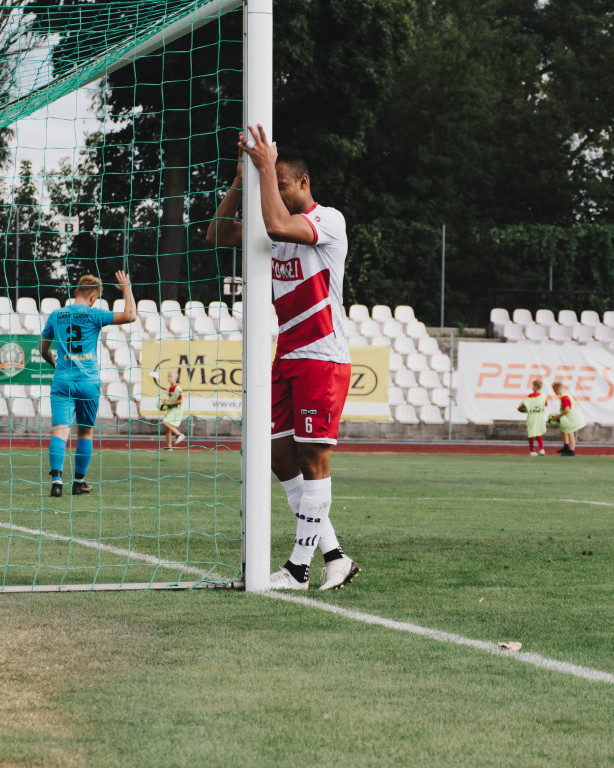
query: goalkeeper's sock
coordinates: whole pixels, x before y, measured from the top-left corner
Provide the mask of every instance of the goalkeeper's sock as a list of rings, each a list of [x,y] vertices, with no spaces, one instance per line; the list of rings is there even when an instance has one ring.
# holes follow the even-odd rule
[[[292,563],[306,565],[310,564],[317,546],[323,524],[327,521],[331,503],[331,477],[321,479],[303,481],[303,489],[298,516],[294,549],[289,559]]]
[[[79,482],[83,481],[89,467],[93,451],[93,443],[91,439],[78,438],[75,455],[75,470],[74,479]]]
[[[49,458],[51,474],[54,482],[61,482],[62,473],[65,456],[67,441],[55,436],[52,436],[49,446]]]
[[[296,517],[298,517],[303,490],[304,479],[302,474],[296,475],[296,477],[286,481],[282,481],[281,484],[286,493],[289,506]]]

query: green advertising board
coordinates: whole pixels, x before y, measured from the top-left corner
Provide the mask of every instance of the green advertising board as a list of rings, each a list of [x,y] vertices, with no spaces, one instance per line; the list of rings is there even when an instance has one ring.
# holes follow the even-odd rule
[[[54,373],[52,366],[45,362],[40,352],[40,337],[32,335],[0,335],[0,384],[17,384],[30,385],[51,384]]]

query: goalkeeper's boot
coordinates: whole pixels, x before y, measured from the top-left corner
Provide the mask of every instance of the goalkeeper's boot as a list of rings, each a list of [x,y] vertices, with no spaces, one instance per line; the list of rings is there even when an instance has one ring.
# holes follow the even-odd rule
[[[78,495],[89,494],[92,490],[92,486],[84,481],[74,481],[72,488],[72,495]]]
[[[361,570],[357,563],[344,554],[340,557],[327,563],[322,570],[321,575],[322,585],[318,588],[322,590],[337,589],[342,588],[353,580]]]
[[[286,567],[282,567],[279,571],[272,573],[270,577],[270,589],[275,590],[307,590],[309,586],[309,580],[302,582],[294,578],[294,577]]]
[[[61,497],[63,489],[62,480],[62,472],[51,472],[48,474],[52,475],[52,485],[50,495],[52,497]]]

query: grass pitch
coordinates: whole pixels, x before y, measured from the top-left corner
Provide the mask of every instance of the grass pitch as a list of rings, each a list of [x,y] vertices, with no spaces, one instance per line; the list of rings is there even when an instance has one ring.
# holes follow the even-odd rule
[[[2,697],[0,701],[0,766],[119,766],[123,768],[175,766],[425,766],[485,767],[604,766],[614,765],[612,684],[520,663],[517,658],[415,635],[259,595],[205,590],[185,592],[0,595]],[[339,454],[333,457],[333,518],[344,548],[364,568],[355,583],[336,593],[318,593],[320,556],[313,565],[310,600],[488,642],[521,641],[524,651],[571,665],[580,665],[613,675],[614,549],[612,534],[611,459],[603,457],[453,456]],[[203,482],[194,495],[204,526],[211,523],[208,476],[235,477],[236,457],[198,453],[143,454],[102,456],[102,498],[62,498],[66,511],[53,512],[38,455],[24,451],[11,457],[13,506],[0,505],[24,526],[73,524],[84,538],[106,521],[105,538],[144,554],[157,553],[148,526],[165,526],[164,558],[186,553],[185,508],[191,506],[193,484]],[[223,560],[231,569],[238,554],[235,481],[224,479],[213,502],[221,512],[224,544]],[[291,549],[294,523],[278,485],[273,484],[273,568],[283,563]],[[91,551],[73,542],[71,556],[87,558],[70,576],[91,577]],[[111,530],[127,509],[134,507],[133,530]],[[192,561],[206,569],[210,547],[196,550]],[[156,566],[140,561],[138,575],[151,578]],[[119,556],[106,552],[111,574]],[[25,573],[12,567],[11,580]],[[2,455],[4,482],[8,458]],[[169,482],[157,483],[160,471]]]

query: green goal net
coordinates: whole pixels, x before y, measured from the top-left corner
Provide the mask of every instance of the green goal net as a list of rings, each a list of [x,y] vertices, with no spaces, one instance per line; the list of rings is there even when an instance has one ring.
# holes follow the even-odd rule
[[[0,207],[2,284],[0,288],[0,590],[108,589],[235,585],[244,578],[242,420],[244,416],[242,372],[243,286],[241,252],[207,246],[204,235],[219,200],[235,173],[237,132],[244,123],[244,8],[231,0],[153,0],[89,2],[23,0],[0,10]],[[61,498],[50,497],[49,442],[51,437],[53,368],[40,356],[39,341],[49,315],[73,301],[75,284],[84,273],[100,278],[104,291],[96,306],[118,313],[125,308],[114,277],[118,270],[129,272],[137,305],[137,321],[102,328],[97,349],[101,394],[87,479],[92,493],[72,495],[78,437],[74,426],[66,446]],[[166,398],[169,371],[178,372],[184,418],[168,440]]]

